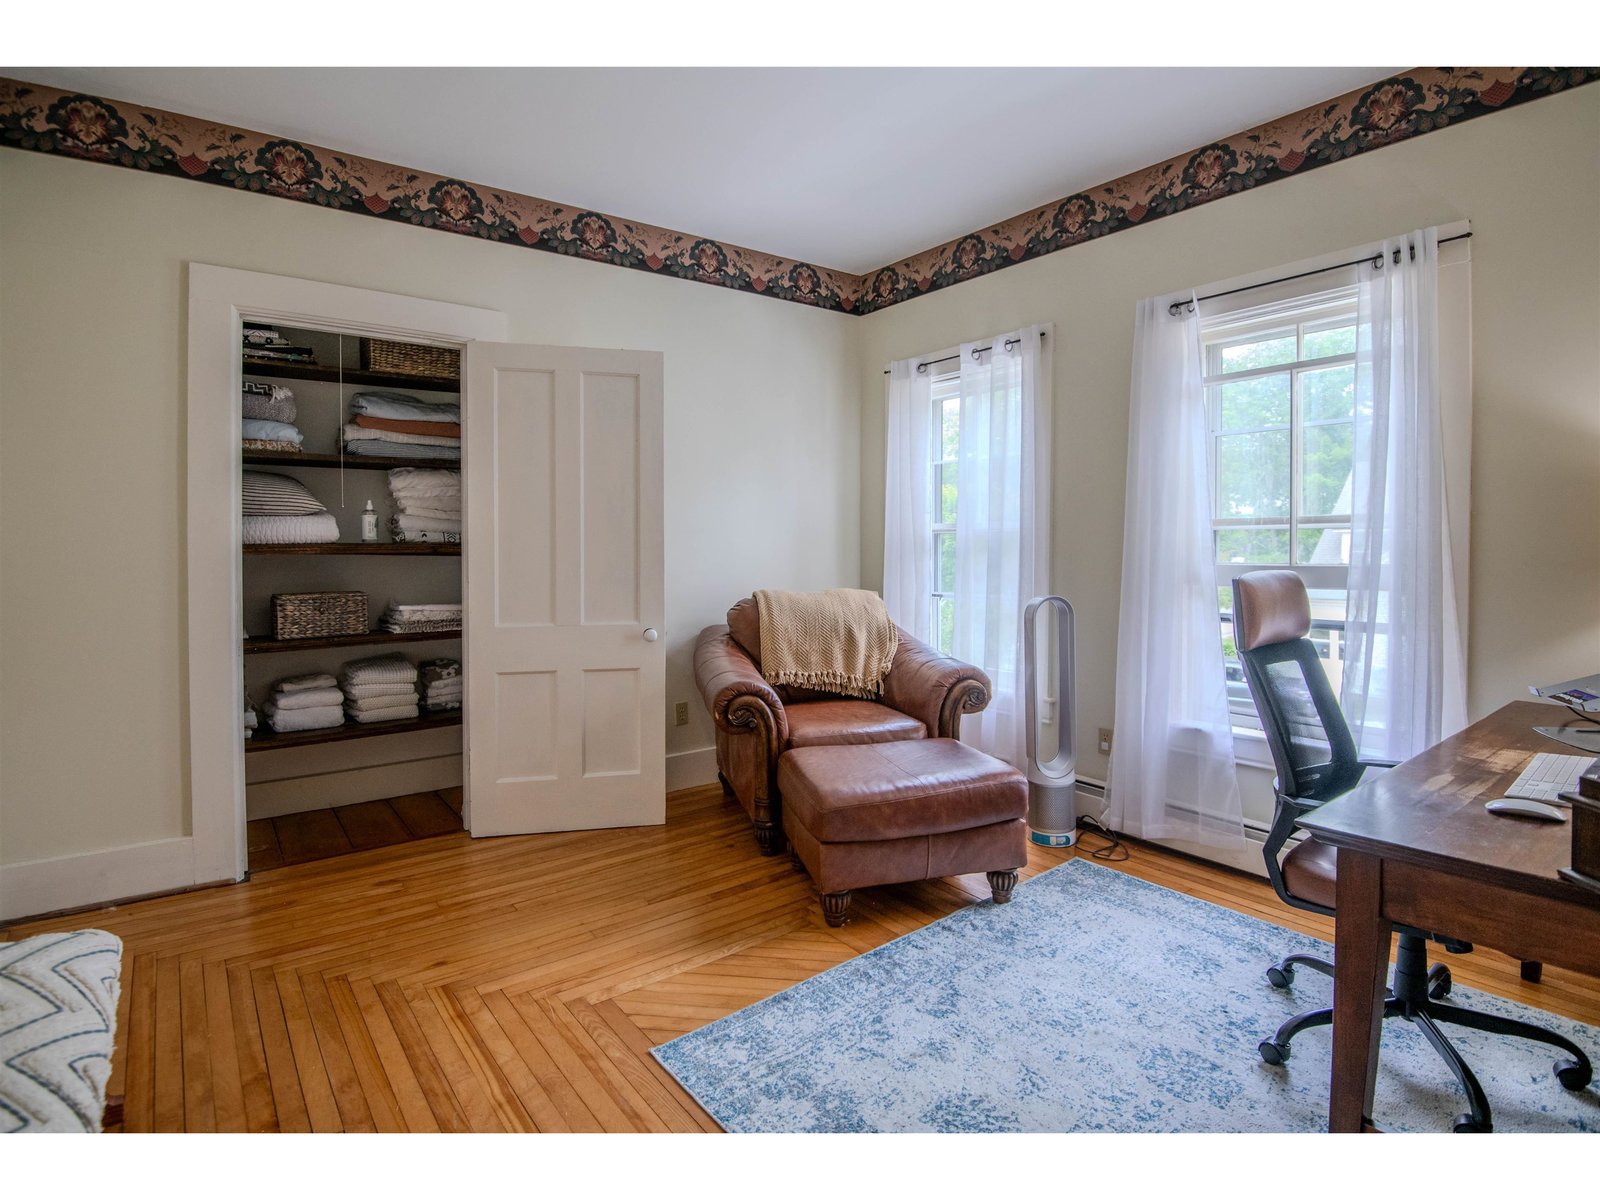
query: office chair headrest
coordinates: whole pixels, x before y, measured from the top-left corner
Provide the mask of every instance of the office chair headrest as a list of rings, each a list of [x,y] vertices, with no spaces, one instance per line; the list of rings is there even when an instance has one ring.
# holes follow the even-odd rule
[[[1268,570],[1252,572],[1234,579],[1234,632],[1237,649],[1244,651],[1306,637],[1311,627],[1309,598],[1302,578],[1292,571]]]

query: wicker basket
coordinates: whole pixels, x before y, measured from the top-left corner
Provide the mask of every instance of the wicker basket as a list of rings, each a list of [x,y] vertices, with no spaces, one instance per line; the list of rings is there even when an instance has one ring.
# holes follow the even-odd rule
[[[392,342],[375,339],[362,339],[362,368],[370,371],[458,380],[460,376],[460,351],[453,348]]]
[[[289,640],[363,634],[369,631],[367,594],[359,591],[276,594],[272,596],[275,636],[279,640]]]

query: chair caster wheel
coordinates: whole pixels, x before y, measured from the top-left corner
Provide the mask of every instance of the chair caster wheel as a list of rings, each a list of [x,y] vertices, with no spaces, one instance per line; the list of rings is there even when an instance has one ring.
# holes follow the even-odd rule
[[[1469,1114],[1463,1114],[1458,1116],[1453,1127],[1453,1133],[1492,1133],[1492,1126],[1487,1124],[1480,1124]]]
[[[1563,1060],[1556,1063],[1553,1070],[1558,1081],[1565,1090],[1578,1091],[1587,1087],[1593,1078],[1592,1068],[1589,1064],[1571,1060]]]
[[[1278,1043],[1268,1039],[1263,1039],[1258,1046],[1258,1051],[1263,1061],[1269,1065],[1280,1066],[1290,1058],[1290,1046],[1286,1043]]]
[[[1450,995],[1453,987],[1453,978],[1449,968],[1439,964],[1429,972],[1428,995],[1431,1000],[1441,1000]]]
[[[1275,966],[1269,967],[1266,972],[1267,981],[1273,988],[1281,990],[1287,989],[1292,985],[1294,977],[1294,969],[1292,965],[1282,968]]]

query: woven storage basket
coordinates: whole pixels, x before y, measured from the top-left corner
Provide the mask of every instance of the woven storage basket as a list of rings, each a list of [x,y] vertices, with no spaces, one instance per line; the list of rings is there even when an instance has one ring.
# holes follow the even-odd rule
[[[376,339],[362,339],[362,358],[363,368],[370,371],[454,379],[460,379],[460,351],[453,348],[390,342]]]
[[[369,631],[367,594],[359,591],[276,594],[272,596],[275,636],[280,640],[315,638],[365,633]]]

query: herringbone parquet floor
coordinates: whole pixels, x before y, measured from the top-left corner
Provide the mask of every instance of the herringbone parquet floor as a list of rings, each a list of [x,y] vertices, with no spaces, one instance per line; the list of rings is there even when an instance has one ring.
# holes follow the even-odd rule
[[[738,1009],[988,894],[981,876],[859,892],[849,926],[828,930],[806,877],[784,857],[762,858],[739,808],[711,787],[673,795],[665,827],[483,840],[447,835],[259,873],[247,883],[14,926],[7,936],[98,925],[124,938],[126,954],[112,1092],[126,1094],[126,1130],[694,1131],[716,1126],[648,1055],[651,1046]],[[1246,912],[1327,937],[1329,923],[1288,909],[1260,882],[1138,846],[1120,869]],[[1514,963],[1489,951],[1451,960],[1458,980],[1582,1019],[1600,1021],[1600,1001],[1589,981],[1548,967],[1541,986],[1521,983]],[[1055,865],[1073,852],[1035,852],[1025,876]]]

